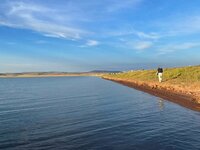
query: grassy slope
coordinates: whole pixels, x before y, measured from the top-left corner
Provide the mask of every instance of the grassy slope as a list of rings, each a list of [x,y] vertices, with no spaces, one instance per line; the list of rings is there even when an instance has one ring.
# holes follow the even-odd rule
[[[168,68],[164,69],[163,78],[164,83],[174,84],[182,86],[186,86],[195,85],[195,87],[196,87],[200,86],[200,66],[193,66],[189,67],[173,68]],[[158,82],[157,76],[156,74],[156,70],[138,70],[136,71],[130,71],[122,73],[113,74],[105,75],[104,77],[118,78],[122,79],[126,79],[138,81],[153,82]]]

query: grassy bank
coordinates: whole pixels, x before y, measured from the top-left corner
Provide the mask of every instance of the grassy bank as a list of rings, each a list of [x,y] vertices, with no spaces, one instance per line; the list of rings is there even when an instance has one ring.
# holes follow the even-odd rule
[[[127,84],[133,84],[133,87],[139,87],[137,88],[144,87],[147,92],[150,91],[149,93],[155,92],[160,93],[161,97],[162,95],[162,91],[165,91],[165,95],[169,95],[174,92],[174,95],[181,95],[182,98],[186,97],[190,97],[190,101],[200,104],[200,66],[188,66],[190,67],[170,68],[164,68],[163,78],[163,82],[161,83],[158,82],[158,78],[156,74],[157,70],[158,69],[152,70],[143,70],[129,71],[120,73],[110,74],[103,75],[102,78],[119,82]]]
[[[163,78],[163,82],[168,83],[180,85],[190,86],[191,84],[195,84],[199,85],[200,87],[200,84],[196,84],[199,83],[200,81],[200,66],[190,66],[190,67],[172,68],[168,68],[164,69]],[[121,73],[104,75],[104,77],[108,77],[124,79],[128,79],[140,81],[151,82],[157,82],[158,80],[156,73],[156,70],[139,70],[135,71],[129,71]]]

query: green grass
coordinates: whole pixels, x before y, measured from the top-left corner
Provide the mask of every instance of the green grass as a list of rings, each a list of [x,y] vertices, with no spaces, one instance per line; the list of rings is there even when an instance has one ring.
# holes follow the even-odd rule
[[[193,83],[200,82],[200,66],[190,66],[190,67],[172,68],[164,68],[163,78],[164,82],[175,83],[179,83],[188,84]],[[156,69],[154,70],[144,70],[130,71],[121,73],[104,75],[104,77],[108,77],[125,79],[129,79],[143,81],[158,81],[156,73],[157,71]]]

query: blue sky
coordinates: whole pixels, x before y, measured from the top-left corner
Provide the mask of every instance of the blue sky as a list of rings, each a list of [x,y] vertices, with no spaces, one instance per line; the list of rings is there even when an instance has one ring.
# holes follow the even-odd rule
[[[71,72],[76,71],[105,70],[121,70],[149,68],[154,68],[158,66],[168,67],[200,64],[200,0],[194,0],[190,1],[182,0],[168,0],[164,1],[158,0],[128,0],[124,1],[116,0],[47,0],[1,0],[0,7],[0,72],[19,72],[42,71],[67,71]]]

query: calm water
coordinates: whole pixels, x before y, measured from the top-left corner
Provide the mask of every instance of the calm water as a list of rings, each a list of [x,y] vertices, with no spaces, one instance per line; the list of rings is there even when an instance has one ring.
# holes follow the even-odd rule
[[[93,77],[61,77],[59,78],[32,78],[0,79],[0,149],[17,149],[21,150],[42,149],[90,150],[166,150],[200,150],[200,113],[182,107],[178,105],[150,95],[121,85],[113,82]]]

